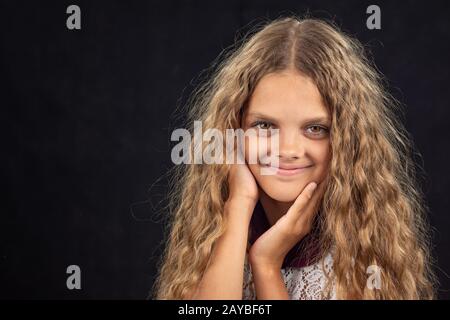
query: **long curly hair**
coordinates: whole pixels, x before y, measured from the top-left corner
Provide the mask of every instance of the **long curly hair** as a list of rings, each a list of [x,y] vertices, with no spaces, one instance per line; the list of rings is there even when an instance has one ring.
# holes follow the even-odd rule
[[[330,140],[332,156],[329,168],[329,181],[321,203],[319,244],[324,254],[333,249],[333,271],[327,275],[328,293],[333,282],[337,299],[434,299],[436,280],[432,270],[430,231],[426,217],[428,209],[419,186],[412,139],[404,128],[400,116],[402,112],[401,104],[388,93],[386,82],[378,71],[361,43],[342,31],[332,22],[314,18],[290,15],[258,24],[228,50],[224,50],[215,61],[205,79],[193,92],[187,104],[187,126],[192,134],[194,120],[202,121],[203,131],[213,127],[221,130],[239,128],[242,112],[258,81],[266,74],[292,69],[313,79],[332,117]],[[216,241],[225,231],[224,205],[229,193],[227,179],[230,166],[226,164],[185,164],[174,166],[171,172],[168,213],[165,220],[165,249],[157,267],[159,272],[152,289],[155,299],[183,299],[198,284],[210,262],[211,252]],[[372,265],[381,267],[381,286],[378,290],[367,287],[367,268]]]

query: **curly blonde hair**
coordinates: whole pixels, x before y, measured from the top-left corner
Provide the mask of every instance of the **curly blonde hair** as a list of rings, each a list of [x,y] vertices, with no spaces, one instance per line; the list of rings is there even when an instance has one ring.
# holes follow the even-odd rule
[[[258,81],[266,74],[293,69],[314,80],[332,117],[330,140],[332,155],[329,170],[329,182],[322,201],[319,243],[324,253],[333,249],[333,272],[327,276],[328,284],[335,283],[337,299],[431,299],[435,297],[435,277],[431,269],[430,237],[426,214],[428,210],[416,179],[417,166],[413,160],[413,143],[398,117],[402,113],[400,103],[389,94],[383,79],[369,58],[360,42],[340,30],[334,23],[319,19],[292,15],[264,22],[246,35],[213,63],[211,74],[195,90],[187,104],[189,108],[187,124],[192,133],[192,120],[202,120],[203,130],[210,128],[222,130],[239,128],[241,114]],[[227,177],[230,165],[190,164],[174,166],[171,177],[166,234],[167,244],[158,266],[159,273],[152,289],[155,299],[183,299],[199,282],[210,261],[210,257],[215,241],[225,232],[224,204],[228,196]],[[373,291],[367,287],[367,268],[371,265],[381,266],[381,288]]]

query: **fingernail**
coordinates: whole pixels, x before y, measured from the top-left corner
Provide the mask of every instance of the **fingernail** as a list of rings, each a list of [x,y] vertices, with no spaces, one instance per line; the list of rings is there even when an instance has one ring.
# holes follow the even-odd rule
[[[313,191],[316,189],[317,185],[314,181],[313,183],[310,184],[310,190]]]

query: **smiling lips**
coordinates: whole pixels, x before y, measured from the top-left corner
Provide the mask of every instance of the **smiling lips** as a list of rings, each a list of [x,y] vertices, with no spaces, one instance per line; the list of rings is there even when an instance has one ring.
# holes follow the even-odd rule
[[[309,168],[313,166],[311,165],[306,166],[292,165],[280,165],[279,167],[275,167],[267,165],[267,167],[269,167],[276,171],[276,174],[282,176],[291,176],[303,172]]]

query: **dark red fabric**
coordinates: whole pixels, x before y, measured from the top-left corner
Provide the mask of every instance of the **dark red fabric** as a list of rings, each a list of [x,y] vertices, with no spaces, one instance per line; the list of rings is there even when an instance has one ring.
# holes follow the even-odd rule
[[[310,240],[313,238],[309,235],[302,239],[289,251],[284,260],[282,268],[289,267],[295,267],[300,268],[312,264],[312,260],[315,258],[319,251],[316,242]],[[270,228],[270,224],[267,218],[261,203],[258,201],[255,207],[250,224],[251,232],[249,240],[252,245],[264,232]],[[309,245],[306,244],[307,241]]]

